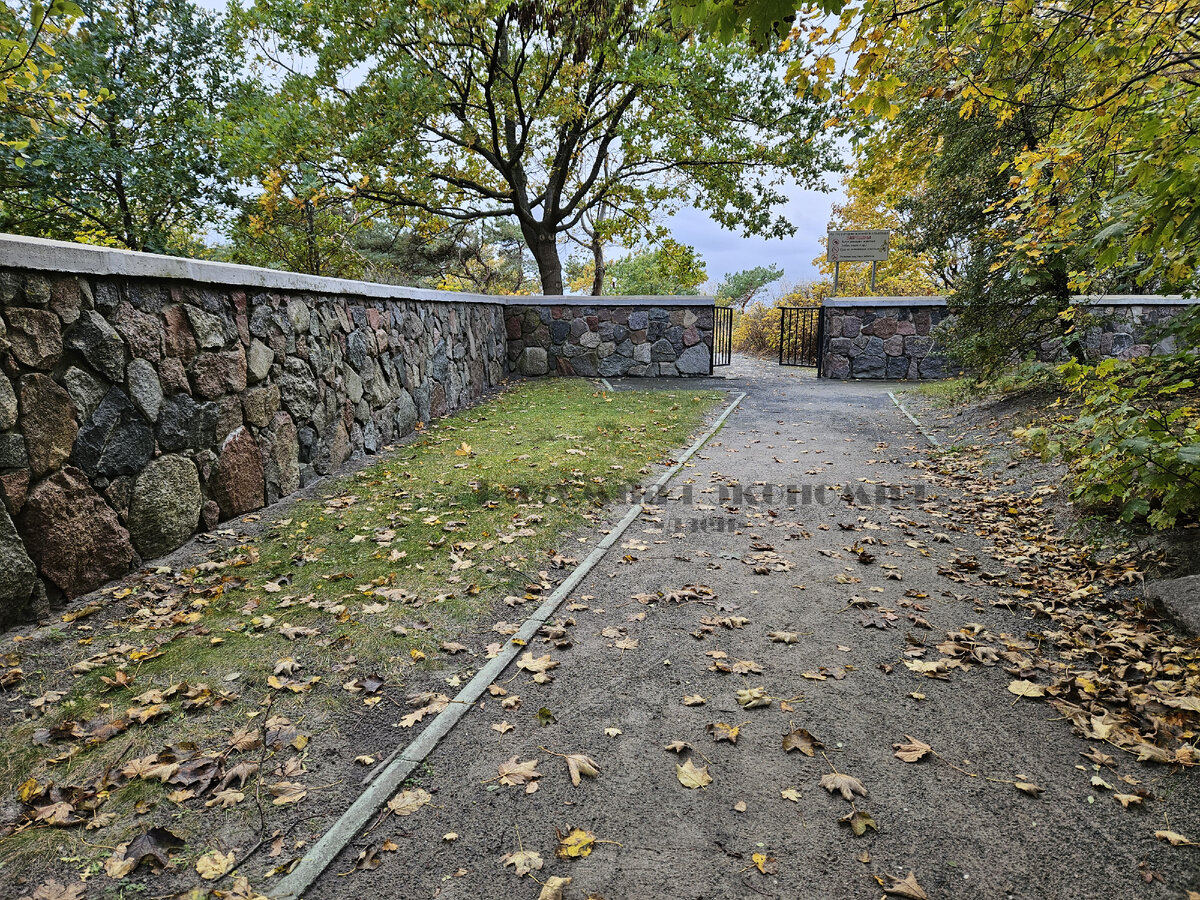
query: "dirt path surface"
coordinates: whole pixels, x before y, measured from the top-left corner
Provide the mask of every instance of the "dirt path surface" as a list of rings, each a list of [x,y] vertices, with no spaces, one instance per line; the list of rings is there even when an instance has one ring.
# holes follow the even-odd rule
[[[1015,680],[1052,686],[1058,678],[1028,657],[1053,625],[1018,606],[992,605],[1013,593],[985,544],[956,512],[979,498],[931,480],[924,439],[890,402],[887,385],[826,382],[769,364],[738,360],[723,385],[749,394],[729,421],[564,604],[558,628],[528,648],[556,664],[543,684],[515,665],[445,739],[409,783],[414,813],[384,816],[331,864],[306,897],[536,898],[550,877],[569,878],[563,898],[876,898],[911,871],[920,887],[897,888],[892,896],[944,898],[1182,898],[1200,889],[1200,849],[1155,838],[1156,830],[1200,840],[1200,789],[1192,768],[1139,762],[1134,753],[1078,735],[1057,708],[1009,690]],[[587,858],[558,859],[559,837],[578,827],[597,838]],[[535,788],[498,781],[501,765],[537,760]],[[565,759],[552,754],[585,754],[600,771],[573,786]],[[894,755],[908,735],[933,748],[913,763]],[[820,780],[837,772],[859,780],[845,785],[854,803],[823,788]],[[689,759],[712,783],[689,789],[676,774]],[[784,751],[783,735],[804,728],[820,745]],[[378,868],[351,872],[361,852],[385,843]],[[762,688],[770,705],[741,708],[737,692]],[[843,819],[858,809],[873,819],[860,838]],[[718,723],[739,728],[735,742],[714,739]],[[518,878],[521,861],[541,866]]]

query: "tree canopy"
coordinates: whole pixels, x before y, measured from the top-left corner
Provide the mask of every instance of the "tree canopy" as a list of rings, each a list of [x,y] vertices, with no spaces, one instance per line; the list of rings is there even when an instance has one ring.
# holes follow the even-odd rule
[[[667,238],[655,245],[640,248],[606,264],[605,293],[620,295],[695,295],[707,279],[705,264],[692,247]],[[573,260],[568,264],[569,287],[580,291],[592,289],[594,277],[594,261],[590,260],[580,263]]]
[[[34,143],[41,166],[0,168],[0,230],[108,244],[136,250],[188,252],[220,217],[223,206],[231,200],[221,159],[222,107],[232,89],[238,64],[220,20],[186,0],[163,4],[149,0],[97,0],[83,13],[73,34],[60,37],[55,48],[62,69],[55,77],[61,88],[79,97],[101,97],[103,102],[70,108],[37,125],[6,104],[0,112],[0,129]]]
[[[506,218],[517,222],[547,294],[563,292],[559,241],[603,205],[603,235],[632,245],[648,235],[653,212],[693,202],[726,226],[778,237],[792,228],[775,210],[792,184],[815,185],[821,171],[835,164],[831,146],[819,133],[826,114],[820,104],[795,96],[780,77],[780,57],[756,52],[744,43],[707,42],[676,23],[655,4],[594,0],[513,3],[496,0],[432,0],[428,3],[381,5],[360,0],[258,0],[243,19],[264,55],[285,65],[280,49],[312,59],[310,72],[289,71],[281,81],[271,142],[296,153],[324,180],[363,203],[404,216],[404,222],[468,222]]]

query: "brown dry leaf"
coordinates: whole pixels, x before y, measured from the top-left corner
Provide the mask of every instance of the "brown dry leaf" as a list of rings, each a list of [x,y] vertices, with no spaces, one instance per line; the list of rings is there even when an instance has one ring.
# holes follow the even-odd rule
[[[274,797],[273,805],[280,806],[299,802],[305,798],[307,791],[303,784],[295,782],[283,781],[270,786],[269,790]]]
[[[783,799],[795,802],[800,802],[801,796],[798,790],[792,786],[781,791],[780,794]]]
[[[1043,789],[1035,783],[1024,781],[1018,781],[1013,783],[1015,788],[1035,798],[1039,798]]]
[[[683,764],[676,766],[677,777],[681,784],[687,788],[695,789],[704,787],[712,783],[712,779],[708,771],[708,767],[697,768],[690,758]]]
[[[196,862],[195,869],[202,879],[211,881],[223,876],[233,869],[236,861],[233,851],[223,855],[220,851],[213,849],[202,855]]]
[[[572,877],[549,876],[542,886],[542,889],[538,896],[538,900],[563,900],[563,889],[572,882]]]
[[[1033,698],[1043,697],[1045,694],[1045,689],[1041,686],[1027,680],[1014,680],[1008,686],[1008,691],[1020,697]]]
[[[680,753],[684,752],[686,750],[691,750],[693,749],[689,743],[680,740],[676,740],[664,746],[664,750]]]
[[[431,802],[432,798],[428,792],[421,788],[403,790],[388,801],[388,809],[398,816],[405,817],[414,813],[423,806]]]
[[[732,726],[725,723],[710,723],[706,728],[707,732],[712,736],[715,742],[726,741],[732,744],[736,744],[740,730],[740,726]]]
[[[527,651],[518,661],[518,668],[538,674],[544,674],[550,670],[558,667],[559,662],[553,660],[549,654],[535,658],[532,652]]]
[[[1200,845],[1188,839],[1181,834],[1170,830],[1158,830],[1154,832],[1155,838],[1166,841],[1173,846],[1200,846]]]
[[[625,650],[633,650],[638,648],[638,640],[628,637],[624,637],[614,642],[612,646],[617,649],[624,651]]]
[[[544,864],[543,858],[534,850],[519,850],[518,851],[506,854],[501,857],[502,866],[513,866],[516,875],[520,877],[542,868]]]
[[[600,773],[598,765],[594,760],[582,753],[570,754],[565,757],[572,782],[575,786],[579,786],[581,782],[581,775],[591,777],[597,777]]]
[[[688,706],[693,706],[702,705],[707,702],[707,699],[697,693],[692,695],[686,695],[683,699],[683,705]]]
[[[206,807],[220,806],[224,810],[232,807],[244,800],[245,794],[239,791],[232,789],[223,789],[214,794],[212,799],[208,800],[205,804]]]
[[[800,635],[798,633],[786,631],[774,631],[767,634],[771,641],[786,644],[793,644],[797,643]]]
[[[57,881],[51,879],[36,888],[30,896],[21,900],[82,900],[86,892],[86,884],[82,882],[74,882],[68,885],[64,885]]]
[[[1116,800],[1126,809],[1131,805],[1140,805],[1144,801],[1142,797],[1136,794],[1115,793],[1112,797]]]
[[[514,726],[506,720],[492,724],[491,728],[499,733],[504,734],[514,729]]]
[[[932,751],[931,746],[908,735],[904,735],[908,743],[898,743],[893,745],[895,757],[907,763],[915,763]]]
[[[746,709],[750,709],[758,707],[770,707],[772,700],[762,686],[753,688],[737,690],[736,694],[739,705]]]
[[[910,871],[904,879],[898,879],[894,876],[888,875],[891,884],[884,886],[884,894],[892,896],[906,898],[910,900],[928,900],[928,896],[924,890],[918,883],[914,872]]]
[[[784,751],[798,750],[807,756],[811,757],[815,756],[815,749],[820,749],[824,747],[823,743],[811,735],[807,729],[799,728],[783,736],[782,747]]]
[[[848,801],[853,801],[855,794],[867,797],[867,790],[860,780],[847,774],[834,772],[823,776],[820,780],[820,785],[832,794],[839,793]]]
[[[536,771],[536,767],[539,762],[536,758],[525,762],[519,762],[516,754],[507,761],[501,764],[498,768],[500,785],[515,786],[526,784],[541,776],[540,772]]]

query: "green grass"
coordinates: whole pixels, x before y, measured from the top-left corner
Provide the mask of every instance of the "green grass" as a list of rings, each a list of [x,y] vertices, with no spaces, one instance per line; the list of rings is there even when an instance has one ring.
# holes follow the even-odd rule
[[[452,692],[454,675],[477,668],[484,654],[448,656],[438,650],[443,640],[458,639],[481,651],[484,644],[506,640],[479,617],[493,604],[509,596],[523,598],[559,555],[573,558],[592,549],[571,535],[602,519],[605,505],[689,440],[723,393],[692,391],[600,393],[583,380],[547,379],[509,389],[490,402],[450,417],[368,467],[325,486],[317,499],[294,503],[251,539],[238,533],[260,517],[225,523],[226,540],[187,570],[129,579],[111,604],[128,606],[129,616],[104,622],[105,614],[53,626],[53,639],[1,647],[18,655],[27,678],[19,689],[31,699],[52,688],[69,694],[41,717],[6,727],[0,739],[0,789],[9,799],[30,776],[64,785],[85,783],[110,768],[184,740],[217,750],[235,727],[259,722],[267,702],[272,715],[285,715],[312,737],[309,750],[330,739],[338,711],[364,702],[342,683],[373,673],[386,679],[388,702],[401,702],[412,684]],[[253,842],[258,816],[249,802],[225,811],[203,807],[204,796],[176,803],[165,798],[174,786],[134,779],[114,789],[95,812],[117,814],[114,822],[96,831],[40,826],[0,840],[0,877],[36,870],[52,859],[101,860],[151,819],[134,812],[138,805],[169,811],[173,829],[188,839],[220,829]],[[229,701],[185,712],[179,696],[167,699],[171,711],[52,767],[45,760],[66,750],[70,742],[34,746],[36,730],[71,721],[88,724],[121,718],[143,692],[184,683],[238,695]],[[300,694],[268,685],[277,661],[286,656],[301,664],[293,679],[321,678]],[[78,677],[64,674],[73,663],[113,647],[117,657]],[[316,631],[289,641],[279,630],[285,623]],[[528,615],[519,603],[500,617],[518,623]],[[119,669],[134,680],[128,687],[109,685]]]

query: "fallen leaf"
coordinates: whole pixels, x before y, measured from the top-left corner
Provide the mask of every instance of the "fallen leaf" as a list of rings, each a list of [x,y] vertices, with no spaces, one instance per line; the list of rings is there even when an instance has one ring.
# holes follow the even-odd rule
[[[909,900],[928,900],[928,896],[924,890],[918,883],[914,872],[910,871],[904,879],[898,879],[894,876],[888,875],[891,884],[884,887],[884,893],[888,895],[905,898]]]
[[[1136,794],[1114,793],[1113,798],[1119,802],[1126,810],[1131,805],[1140,805],[1144,801],[1142,797]]]
[[[840,793],[844,799],[852,802],[856,794],[866,797],[867,791],[861,781],[847,774],[834,772],[823,776],[820,780],[820,785],[830,793]]]
[[[752,861],[755,867],[764,875],[774,875],[778,873],[778,863],[777,859],[764,853],[759,852],[752,854]]]
[[[223,855],[220,851],[214,849],[204,854],[197,860],[195,868],[200,877],[206,880],[214,880],[223,876],[233,869],[236,860],[233,851]]]
[[[559,842],[559,846],[556,852],[560,858],[580,858],[588,856],[595,847],[596,835],[580,828],[574,828],[566,835],[556,830]]]
[[[205,803],[206,807],[220,806],[224,810],[232,807],[244,800],[245,796],[242,792],[229,788],[214,793],[214,797]]]
[[[514,726],[506,720],[500,721],[502,722],[492,724],[491,728],[502,734],[506,733],[513,730],[515,726]]]
[[[1040,797],[1043,790],[1040,786],[1031,782],[1023,781],[1018,781],[1013,784],[1016,789],[1036,798]]]
[[[270,786],[269,789],[274,797],[273,805],[280,806],[298,802],[304,799],[306,795],[306,788],[302,784],[295,782],[283,781]]]
[[[869,812],[862,810],[854,809],[851,813],[839,819],[840,822],[849,826],[856,837],[862,837],[868,828],[878,831],[877,824]]]
[[[1045,689],[1041,686],[1026,680],[1014,680],[1008,686],[1008,691],[1020,697],[1033,698],[1041,697],[1045,695]]]
[[[689,743],[682,741],[676,740],[664,746],[664,749],[670,751],[679,753],[693,749]]]
[[[917,762],[932,750],[931,746],[908,735],[904,735],[909,743],[898,743],[893,745],[895,757],[907,763]]]
[[[538,900],[563,900],[563,889],[572,882],[572,877],[549,876],[543,885],[541,891],[538,896]]]
[[[698,694],[684,696],[682,703],[686,706],[693,706],[702,705],[707,702],[707,699]]]
[[[520,850],[501,856],[502,866],[513,866],[516,875],[520,877],[542,868],[544,864],[543,858],[534,850]]]
[[[413,814],[425,805],[429,804],[432,799],[431,795],[420,787],[401,791],[388,801],[388,809],[398,816],[405,817]]]
[[[514,786],[526,784],[541,776],[540,772],[536,771],[538,760],[534,759],[523,762],[519,762],[515,754],[507,761],[501,764],[498,768],[500,785]]]
[[[676,765],[677,778],[683,786],[692,789],[700,788],[712,783],[712,779],[708,771],[708,767],[697,768],[690,758],[683,765]]]
[[[1199,846],[1179,833],[1169,830],[1159,830],[1154,832],[1154,836],[1158,839],[1166,841],[1174,846]]]
[[[815,749],[820,749],[824,747],[823,743],[813,737],[807,729],[799,728],[783,736],[782,745],[784,751],[798,750],[807,756],[811,757],[815,756]]]
[[[800,635],[798,633],[785,631],[774,631],[767,634],[771,641],[786,644],[793,644],[797,643]]]
[[[706,728],[707,732],[712,736],[715,742],[726,741],[732,744],[736,744],[740,730],[740,726],[732,726],[725,723],[710,723]]]
[[[620,728],[614,727],[607,727],[604,731],[605,735],[611,737],[615,737],[619,736],[623,733]]]
[[[742,689],[737,690],[736,694],[739,705],[747,709],[759,707],[769,707],[771,704],[771,700],[764,687],[754,687],[756,688]]]
[[[589,757],[581,753],[570,754],[565,757],[572,782],[575,786],[579,786],[581,782],[581,775],[591,777],[597,777],[600,773],[597,763]]]
[[[800,802],[801,796],[798,790],[793,787],[789,787],[780,792],[782,798],[794,802]]]

